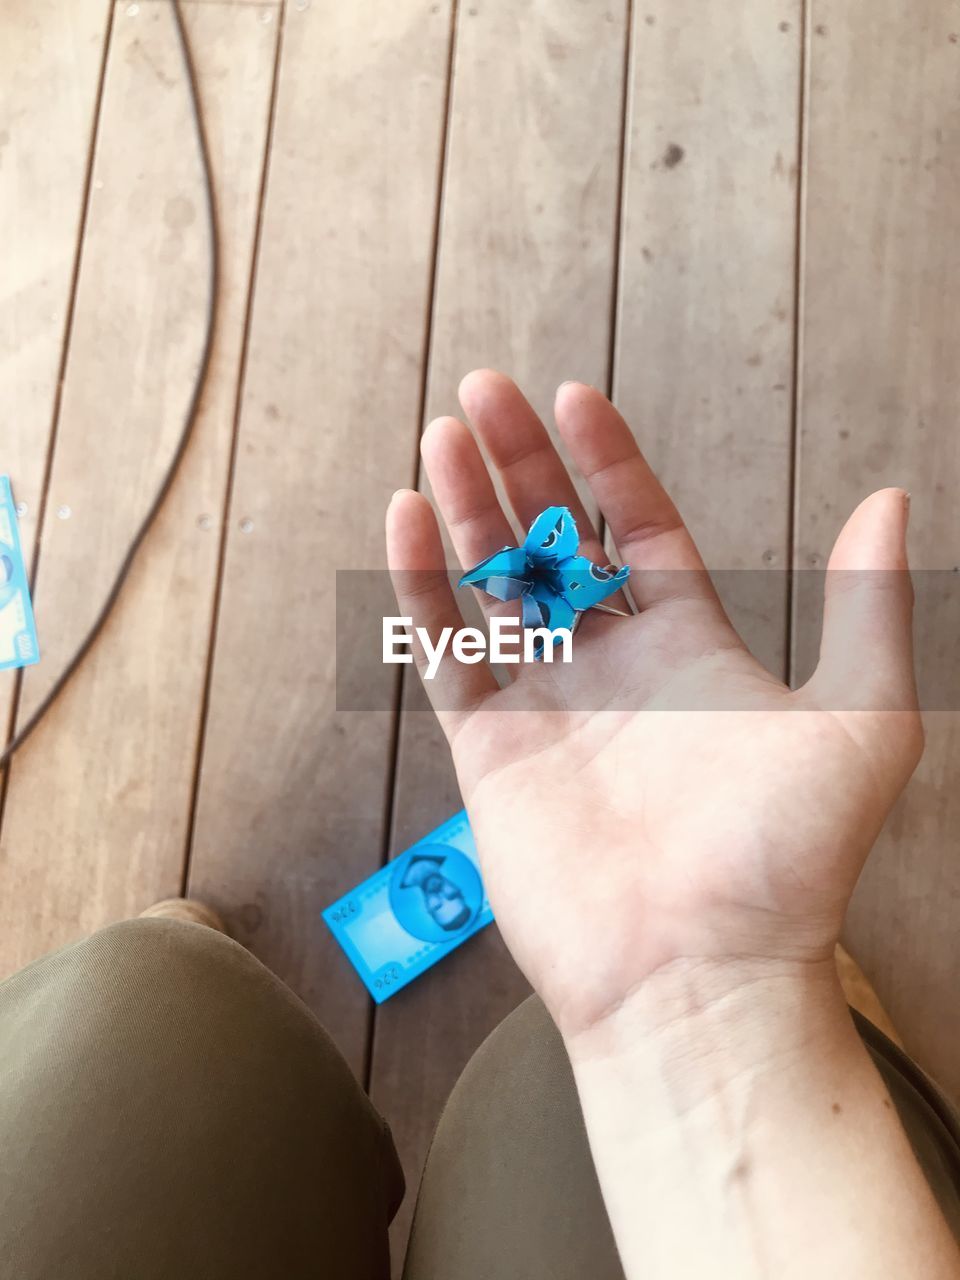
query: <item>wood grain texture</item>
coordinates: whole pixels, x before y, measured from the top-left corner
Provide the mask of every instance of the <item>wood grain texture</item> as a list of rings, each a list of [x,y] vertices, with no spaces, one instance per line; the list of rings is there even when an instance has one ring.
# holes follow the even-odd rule
[[[188,0],[189,3],[226,4],[234,6],[255,7],[260,13],[260,20],[266,23],[273,21],[276,13],[281,7],[283,0]],[[138,11],[141,5],[169,5],[172,0],[117,0],[121,5],[121,13],[128,13],[132,3]],[[264,13],[269,13],[270,17],[264,17]]]
[[[17,500],[26,507],[19,526],[28,565],[32,562],[56,403],[63,348],[72,298],[87,175],[110,10],[109,0],[82,0],[64,7],[59,0],[11,0],[0,15],[0,81],[4,100],[0,117],[0,243],[4,247],[0,283],[0,472],[10,475]],[[0,735],[5,736],[13,709],[16,672],[0,672]]]
[[[960,261],[955,215],[960,193],[960,30],[956,5],[888,0],[881,5],[813,0],[810,18],[809,147],[803,281],[803,371],[799,423],[797,567],[807,569],[823,566],[840,525],[862,496],[887,484],[904,485],[913,495],[910,537],[911,562],[921,572],[960,565],[960,434],[957,429]],[[956,1096],[960,1096],[960,1024],[955,993],[960,960],[960,715],[942,709],[927,715],[927,755],[865,870],[848,918],[846,944],[874,983],[910,1051]],[[928,668],[928,702],[957,708],[957,690],[938,684],[936,649],[955,653],[956,633],[936,634],[922,621],[916,638],[922,666]],[[800,592],[796,613],[798,664],[808,670],[816,650],[820,582]],[[918,583],[918,598],[929,594],[929,579]]]
[[[455,389],[461,377],[475,366],[499,367],[517,380],[552,431],[553,391],[567,377],[606,386],[610,353],[625,50],[625,5],[589,6],[569,0],[545,6],[532,0],[483,0],[460,9],[454,65],[444,200],[441,223],[426,416],[460,412]],[[465,1062],[492,1029],[529,991],[493,926],[426,978],[377,1010],[370,1090],[376,1105],[389,1117],[411,1190],[415,1187],[439,1111]],[[416,680],[405,681],[390,854],[396,854],[461,806],[447,746]],[[410,1194],[392,1227],[395,1262],[402,1261],[414,1199]]]
[[[253,9],[189,3],[184,8],[202,90],[217,181],[223,238],[223,284],[219,340],[201,417],[181,475],[100,643],[12,768],[0,856],[0,951],[4,971],[179,890],[190,811],[244,319],[275,54],[276,28],[262,25]],[[39,570],[36,606],[44,660],[26,674],[21,715],[34,707],[87,630],[160,481],[180,432],[200,354],[207,302],[207,241],[201,171],[180,54],[169,5],[117,13],[107,68],[88,219]]]
[[[784,575],[741,571],[785,568],[789,537],[799,92],[802,38],[799,0],[754,0],[726,6],[648,0],[635,11],[614,395],[647,456],[680,507],[711,569],[732,570],[720,583],[729,610],[756,654],[778,674],[785,669],[786,588]]]
[[[370,1007],[357,978],[320,918],[321,909],[377,868],[383,856],[393,711],[335,711],[334,570],[383,565],[383,515],[392,490],[409,479],[415,458],[449,47],[450,6],[421,0],[394,6],[363,0],[351,5],[287,6],[275,128],[241,421],[233,503],[190,881],[192,890],[222,911],[236,935],[291,985],[319,1015],[356,1071],[363,1072]]]

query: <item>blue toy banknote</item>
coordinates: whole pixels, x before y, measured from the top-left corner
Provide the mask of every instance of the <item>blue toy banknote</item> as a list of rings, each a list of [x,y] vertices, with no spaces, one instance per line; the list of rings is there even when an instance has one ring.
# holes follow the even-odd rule
[[[323,912],[324,919],[377,1003],[383,1002],[492,921],[493,917],[481,878],[474,839],[465,811],[460,811]]]
[[[39,661],[39,649],[27,578],[18,531],[17,519],[9,478],[0,475],[0,670],[27,666]]]

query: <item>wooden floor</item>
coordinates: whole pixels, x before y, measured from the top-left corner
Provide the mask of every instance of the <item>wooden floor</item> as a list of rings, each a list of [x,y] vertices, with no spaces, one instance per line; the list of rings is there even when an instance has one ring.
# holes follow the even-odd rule
[[[936,0],[758,0],[709,5],[683,0],[377,0],[185,0],[211,138],[224,240],[224,292],[213,380],[184,470],[100,645],[5,780],[0,841],[0,962],[4,971],[185,888],[224,911],[236,936],[293,986],[322,1019],[393,1125],[413,1190],[437,1111],[465,1059],[526,989],[491,929],[375,1014],[319,918],[325,905],[460,805],[444,745],[410,684],[400,714],[335,710],[333,570],[383,565],[382,512],[393,488],[418,482],[417,435],[427,417],[456,409],[456,381],[473,366],[510,371],[546,412],[556,383],[571,376],[610,388],[717,568],[767,570],[821,567],[842,518],[867,491],[894,482],[913,491],[912,558],[923,569],[960,563],[959,313],[960,18]],[[23,679],[0,676],[0,725],[25,717],[87,628],[171,454],[198,359],[206,297],[204,206],[187,93],[167,0],[7,0],[0,18],[0,73],[6,122],[0,134],[0,470],[12,476],[31,558],[44,661]],[[959,1094],[960,716],[930,715],[928,755],[859,886],[847,934],[920,1061]],[[748,635],[777,671],[798,671],[809,658],[813,629],[785,574],[763,574],[764,590],[737,605]],[[395,1227],[399,1252],[413,1193]]]

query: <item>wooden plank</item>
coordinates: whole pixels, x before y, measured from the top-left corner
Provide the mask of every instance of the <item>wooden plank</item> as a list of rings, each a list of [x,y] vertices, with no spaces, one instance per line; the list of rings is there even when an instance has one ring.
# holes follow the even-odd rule
[[[676,499],[718,580],[732,616],[758,656],[777,673],[784,671],[786,616],[785,575],[748,570],[781,570],[788,564],[797,161],[801,37],[799,0],[703,6],[688,0],[647,0],[636,12],[628,163],[625,180],[622,260],[615,395],[653,465]]]
[[[101,643],[12,768],[0,859],[0,952],[5,972],[46,950],[179,891],[191,802],[248,285],[277,35],[253,10],[224,5],[186,4],[185,11],[204,98],[217,181],[223,236],[223,286],[220,334],[213,375],[183,472]],[[33,708],[91,623],[130,539],[152,497],[178,437],[200,354],[207,301],[207,242],[199,156],[194,145],[188,92],[169,6],[145,5],[132,14],[118,6],[108,62],[85,243],[40,563],[36,606],[45,660],[25,680],[22,713]]]
[[[382,858],[393,711],[335,711],[334,569],[383,566],[383,513],[392,489],[410,480],[415,456],[450,35],[450,5],[418,0],[398,5],[359,0],[350,5],[287,6],[275,130],[239,440],[235,485],[190,883],[192,890],[224,910],[235,932],[316,1010],[359,1074],[367,1049],[369,1006],[359,982],[320,919],[321,909],[375,869]]]
[[[460,7],[426,414],[458,413],[457,382],[471,368],[489,364],[515,376],[551,428],[554,390],[564,378],[580,378],[604,387],[608,378],[622,117],[626,5],[588,6],[568,0],[546,7],[527,0],[492,0]],[[484,1037],[526,995],[527,987],[493,927],[423,980],[377,1010],[370,1088],[375,1103],[390,1119],[410,1187],[415,1187],[438,1114],[460,1070]],[[444,740],[415,680],[407,680],[400,733],[391,854],[398,852],[462,805]],[[414,1198],[410,1194],[393,1226],[395,1259],[402,1259]]]
[[[243,6],[256,7],[260,13],[260,20],[265,22],[273,22],[276,13],[281,7],[283,0],[187,0],[192,3],[221,4],[236,6]],[[138,10],[141,4],[154,5],[169,5],[172,0],[125,0],[122,6],[122,12],[128,12],[132,3]],[[269,19],[263,16],[264,12],[269,12]],[[292,0],[295,4],[296,0]]]
[[[821,567],[844,517],[866,493],[888,484],[905,485],[913,495],[910,543],[912,564],[919,570],[951,569],[960,563],[960,519],[956,499],[960,475],[956,406],[960,392],[960,319],[956,304],[960,281],[955,212],[960,198],[960,116],[956,84],[960,68],[960,26],[956,7],[927,0],[885,0],[881,5],[812,0],[810,20],[809,160],[805,229],[803,365],[798,468],[797,566]],[[910,1051],[956,1095],[960,1097],[960,1018],[957,1013],[956,977],[960,964],[960,865],[955,852],[960,833],[960,793],[956,772],[960,751],[960,723],[953,691],[927,682],[932,701],[955,708],[927,715],[927,756],[867,865],[849,915],[845,941],[873,981]],[[799,665],[808,670],[816,651],[818,609],[801,596],[797,608]],[[917,648],[927,672],[938,642],[955,651],[955,633],[937,636],[920,623]],[[920,579],[917,598],[929,601],[930,582]]]
[[[281,7],[283,0],[188,0],[193,3],[221,4],[256,7],[261,14],[261,21],[270,22],[274,20],[275,14]],[[128,11],[132,3],[139,9],[141,4],[154,5],[169,5],[172,0],[124,0],[122,12]],[[266,12],[270,13],[269,19],[262,16]],[[296,4],[296,0],[290,1]],[[304,0],[299,1],[304,4]]]
[[[110,10],[108,0],[81,0],[65,7],[59,0],[13,0],[4,7],[0,37],[0,71],[5,109],[0,135],[0,242],[5,248],[0,284],[0,410],[3,420],[0,471],[10,475],[18,502],[22,504],[21,534],[28,563],[32,563],[57,395],[65,331],[70,310],[84,198]],[[5,737],[12,713],[17,676],[12,672],[0,673],[0,736]]]

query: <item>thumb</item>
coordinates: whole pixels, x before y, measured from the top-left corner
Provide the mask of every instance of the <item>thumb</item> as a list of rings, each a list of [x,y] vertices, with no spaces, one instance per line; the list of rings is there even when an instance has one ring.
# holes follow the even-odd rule
[[[832,710],[912,711],[917,706],[912,637],[913,590],[907,561],[906,536],[910,497],[904,490],[891,488],[873,493],[856,508],[837,538],[827,566],[820,660],[810,685],[821,705]]]

